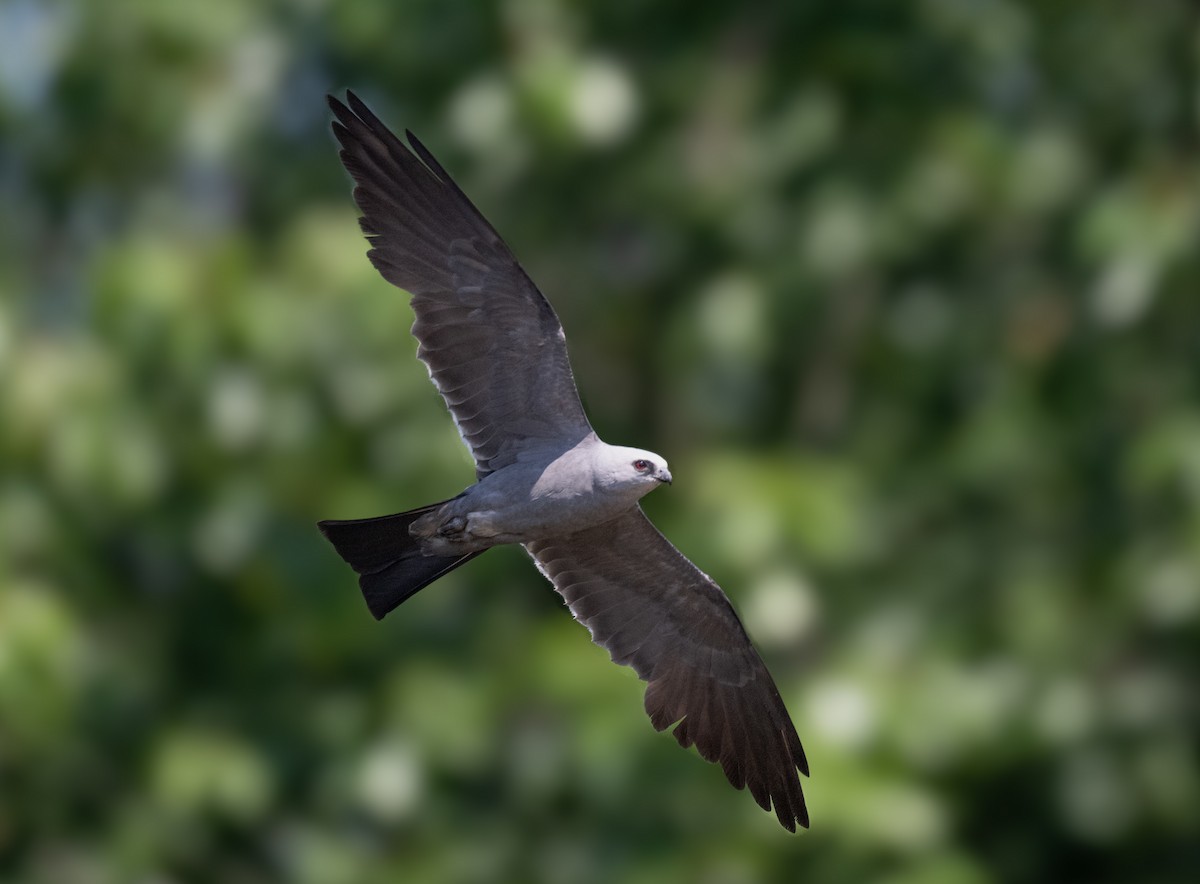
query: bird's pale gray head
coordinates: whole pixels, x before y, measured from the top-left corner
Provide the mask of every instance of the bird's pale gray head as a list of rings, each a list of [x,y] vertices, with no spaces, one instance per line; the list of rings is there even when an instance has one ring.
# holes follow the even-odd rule
[[[671,484],[672,477],[664,458],[657,454],[644,450],[620,446],[605,446],[597,471],[598,477],[607,489],[627,493],[634,499],[640,498],[663,483]]]

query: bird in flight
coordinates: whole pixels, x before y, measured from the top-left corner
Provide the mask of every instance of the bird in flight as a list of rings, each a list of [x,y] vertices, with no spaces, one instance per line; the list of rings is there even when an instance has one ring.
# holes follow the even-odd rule
[[[564,333],[555,312],[518,263],[509,248],[437,161],[410,131],[405,145],[350,91],[345,104],[329,96],[341,160],[355,182],[353,193],[370,246],[367,256],[385,279],[411,295],[418,358],[425,364],[476,464],[476,482],[452,499],[377,518],[321,521],[318,528],[355,572],[370,611],[378,620],[425,586],[497,544],[521,544],[595,641],[648,684],[643,704],[656,731],[669,728],[682,747],[695,745],[702,758],[720,764],[733,787],[744,788],[789,831],[810,824],[798,773],[809,774],[802,745],[775,684],[721,588],[672,545],[644,515],[638,500],[673,478],[664,459],[653,452],[607,444],[598,438],[582,408],[568,359]]]

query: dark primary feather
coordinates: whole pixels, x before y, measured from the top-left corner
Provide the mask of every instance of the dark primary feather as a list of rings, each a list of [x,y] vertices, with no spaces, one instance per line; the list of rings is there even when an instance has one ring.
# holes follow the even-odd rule
[[[575,617],[589,629],[595,642],[608,649],[615,662],[633,667],[640,678],[648,682],[644,703],[655,729],[662,730],[679,721],[673,733],[683,747],[694,745],[704,759],[720,763],[731,784],[740,789],[746,786],[763,809],[773,808],[781,824],[791,831],[809,824],[798,773],[809,774],[801,743],[774,683],[722,590],[673,546],[637,508],[612,522],[567,536],[524,544],[540,567],[566,601]]]
[[[412,330],[420,345],[418,350],[474,458],[479,478],[512,462],[517,451],[540,438],[557,443],[580,440],[591,432],[572,378],[562,328],[552,308],[527,276],[503,241],[428,151],[408,132],[409,149],[352,93],[347,93],[349,108],[331,96],[328,100],[337,120],[332,127],[342,147],[340,158],[356,183],[353,196],[363,214],[360,223],[370,242],[369,259],[387,280],[410,293],[416,318]]]

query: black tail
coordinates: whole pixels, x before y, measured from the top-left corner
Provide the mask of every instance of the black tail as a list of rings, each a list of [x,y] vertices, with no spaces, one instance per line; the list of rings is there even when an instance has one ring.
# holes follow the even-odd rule
[[[479,552],[447,557],[422,555],[418,541],[409,534],[409,525],[422,515],[442,505],[437,503],[406,512],[379,517],[354,520],[328,520],[319,522],[318,527],[342,558],[360,575],[359,584],[369,609],[375,619],[380,619],[411,596],[443,575],[477,556]]]

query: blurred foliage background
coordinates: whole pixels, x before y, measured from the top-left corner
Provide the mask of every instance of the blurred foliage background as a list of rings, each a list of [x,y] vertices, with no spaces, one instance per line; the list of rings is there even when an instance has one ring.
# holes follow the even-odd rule
[[[757,4],[274,0],[197,2],[2,0],[0,37],[0,880],[52,884],[476,882],[1191,882],[1200,878],[1197,676],[1200,639],[1200,20],[1187,0],[855,0]],[[810,755],[812,832],[791,838],[713,768],[650,729],[633,673],[610,664],[518,549],[497,550],[427,590],[378,625],[313,521],[388,513],[457,493],[473,474],[450,421],[415,357],[407,301],[368,265],[323,95],[355,88],[392,127],[418,131],[511,244],[564,319],[584,399],[602,437],[664,452],[678,481],[646,502],[652,518],[731,594],[777,678]]]

